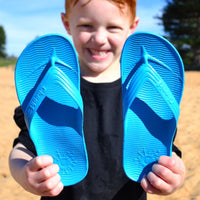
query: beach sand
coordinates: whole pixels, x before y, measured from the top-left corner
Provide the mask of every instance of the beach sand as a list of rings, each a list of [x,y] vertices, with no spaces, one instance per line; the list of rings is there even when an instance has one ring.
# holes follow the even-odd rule
[[[182,188],[180,189],[172,195],[168,196],[164,196],[148,195],[148,200],[200,200],[200,161],[199,157],[200,153],[200,136],[199,138],[200,130],[200,72],[186,72],[185,77],[185,88],[181,105],[181,112],[178,124],[178,134],[175,143],[181,150],[183,154],[183,160],[187,169],[185,182]],[[14,70],[12,66],[8,67],[0,67],[0,104],[1,108],[0,119],[0,133],[1,137],[0,144],[0,200],[39,200],[39,197],[31,194],[23,190],[13,179],[10,174],[8,164],[8,156],[11,149],[14,138],[17,137],[19,130],[13,120],[13,114],[15,107],[19,105],[19,104],[15,90],[14,75]]]

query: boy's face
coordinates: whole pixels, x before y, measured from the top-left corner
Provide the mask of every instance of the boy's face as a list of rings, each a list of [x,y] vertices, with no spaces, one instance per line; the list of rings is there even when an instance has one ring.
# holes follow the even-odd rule
[[[128,7],[124,7],[122,11],[114,4],[107,0],[93,0],[89,3],[85,5],[83,4],[87,3],[87,0],[79,0],[77,4],[73,7],[72,5],[69,15],[67,19],[63,13],[62,15],[62,19],[65,27],[68,33],[72,35],[74,44],[76,49],[78,53],[80,65],[81,73],[83,77],[96,77],[100,76],[101,78],[108,79],[107,81],[114,81],[110,79],[116,79],[120,77],[120,59],[121,53],[124,43],[127,38],[135,29],[138,23],[138,17],[131,25],[130,20],[130,15]]]

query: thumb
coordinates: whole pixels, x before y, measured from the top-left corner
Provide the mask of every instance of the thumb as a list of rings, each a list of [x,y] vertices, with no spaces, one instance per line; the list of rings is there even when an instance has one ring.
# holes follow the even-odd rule
[[[179,156],[175,155],[177,154],[173,152],[172,154],[172,158],[174,159],[176,164],[172,169],[173,172],[174,170],[174,173],[180,174],[184,174],[185,176],[185,166],[182,160]]]
[[[39,171],[39,170],[44,168],[48,166],[53,164],[53,158],[51,156],[45,155],[41,155],[43,156],[38,156],[32,159],[28,164],[28,166],[29,170],[34,172],[35,171]]]

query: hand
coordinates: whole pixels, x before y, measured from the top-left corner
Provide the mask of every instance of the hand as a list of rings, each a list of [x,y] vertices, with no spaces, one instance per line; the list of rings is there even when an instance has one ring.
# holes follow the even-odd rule
[[[34,158],[26,164],[23,170],[23,174],[22,176],[26,182],[27,183],[22,185],[26,185],[26,190],[34,194],[42,196],[57,196],[63,189],[63,185],[60,180],[60,176],[58,174],[59,169],[58,165],[54,164],[53,165],[53,161],[52,157],[48,156],[39,156]]]
[[[185,167],[182,160],[174,153],[172,153],[172,157],[165,156],[161,156],[159,159],[158,163],[153,165],[152,170],[146,177],[142,179],[141,184],[141,185],[146,192],[151,194],[166,195],[172,194],[172,193],[183,185],[185,174]]]

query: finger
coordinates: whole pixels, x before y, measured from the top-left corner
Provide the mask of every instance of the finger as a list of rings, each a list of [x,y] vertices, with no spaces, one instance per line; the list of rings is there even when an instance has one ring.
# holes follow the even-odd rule
[[[57,164],[52,164],[44,168],[37,172],[37,180],[35,180],[39,183],[47,180],[56,175],[57,175],[58,171],[59,173],[59,168]]]
[[[162,165],[158,164],[154,164],[152,168],[152,172],[158,177],[159,177],[169,184],[172,184],[174,181],[174,176],[175,176],[173,172],[168,168]]]
[[[52,164],[53,162],[53,158],[50,156],[44,155],[45,156],[40,156],[33,158],[28,164],[28,168],[29,166],[30,171],[37,171]]]
[[[165,156],[161,156],[159,159],[158,164],[162,165],[169,169],[174,173],[177,174],[181,174],[185,173],[185,168],[182,160],[174,153],[173,152],[172,157]]]
[[[172,171],[176,172],[174,173],[183,174],[181,173],[185,174],[185,166],[182,159],[178,156],[177,155],[177,154],[173,152],[172,154],[172,158],[176,159],[175,160],[175,163],[177,163],[176,168]]]
[[[59,182],[57,186],[53,189],[50,191],[43,193],[45,194],[41,196],[49,196],[53,197],[59,195],[62,191],[64,187],[62,183],[63,182]]]
[[[147,190],[148,193],[158,194],[163,195],[170,194],[172,193],[172,189],[173,189],[170,184],[169,184],[163,180],[155,174],[152,172],[150,172],[147,176],[146,178]]]
[[[36,194],[42,196],[45,190],[45,192],[51,190],[55,183],[56,185],[58,181],[59,183],[60,181],[60,177],[58,174],[59,169],[58,165],[54,164],[52,164],[40,170],[28,173],[27,174],[27,181],[29,186],[35,195]],[[53,186],[51,186],[51,180],[55,181],[54,182]],[[48,183],[46,187],[45,183]]]
[[[146,177],[142,179],[141,184],[142,187],[146,193],[153,194],[159,194],[160,192],[160,191],[153,187],[147,178]]]
[[[39,186],[42,191],[42,193],[46,196],[53,196],[57,195],[62,191],[63,187],[63,185],[61,181],[60,181],[61,179],[59,175],[57,173],[56,175],[50,178],[44,182],[41,183],[40,186]]]

